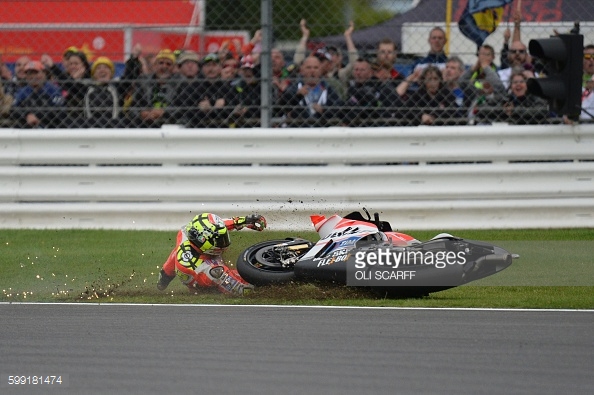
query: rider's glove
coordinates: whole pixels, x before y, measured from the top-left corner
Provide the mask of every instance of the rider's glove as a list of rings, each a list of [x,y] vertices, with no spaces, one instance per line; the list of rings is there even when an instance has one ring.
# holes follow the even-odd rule
[[[246,226],[250,229],[261,231],[263,230],[267,227],[267,223],[265,218],[261,215],[254,213],[247,216],[246,217]]]
[[[244,226],[250,229],[261,231],[265,229],[267,225],[265,218],[263,216],[254,213],[244,217],[234,217],[233,220],[234,226],[236,230],[241,230]]]

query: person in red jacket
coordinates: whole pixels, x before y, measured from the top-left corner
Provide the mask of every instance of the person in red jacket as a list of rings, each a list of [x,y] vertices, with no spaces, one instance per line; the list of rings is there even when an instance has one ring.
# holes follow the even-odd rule
[[[163,265],[159,275],[157,286],[158,290],[165,290],[169,284],[176,276],[192,291],[199,287],[217,287],[221,292],[241,296],[253,289],[252,285],[243,280],[237,271],[226,266],[222,258],[222,253],[231,245],[229,231],[245,228],[261,231],[266,228],[266,221],[264,217],[258,214],[251,214],[247,216],[224,219],[215,214],[209,213],[202,213],[194,217],[188,224],[178,231],[176,245]]]

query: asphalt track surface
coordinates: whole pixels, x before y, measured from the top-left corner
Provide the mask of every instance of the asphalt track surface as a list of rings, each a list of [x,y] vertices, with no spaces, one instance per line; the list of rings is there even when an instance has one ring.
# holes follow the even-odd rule
[[[531,394],[594,394],[594,311],[535,311],[293,307],[267,306],[143,305],[97,304],[0,304],[1,335],[0,344],[0,394],[188,394]],[[8,375],[62,375],[64,384],[60,385],[8,385]]]

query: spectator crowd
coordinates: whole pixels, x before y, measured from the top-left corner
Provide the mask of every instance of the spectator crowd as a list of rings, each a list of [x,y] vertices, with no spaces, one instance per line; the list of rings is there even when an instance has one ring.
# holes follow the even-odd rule
[[[309,30],[305,20],[300,21],[301,39],[290,61],[279,48],[270,51],[271,68],[270,85],[267,101],[272,104],[273,125],[281,127],[334,126],[365,126],[511,123],[518,124],[533,124],[549,122],[560,117],[550,111],[546,101],[527,92],[527,79],[544,77],[544,69],[529,54],[520,34],[521,15],[515,12],[513,33],[506,28],[498,66],[494,47],[485,44],[478,48],[475,62],[466,66],[459,56],[445,54],[446,32],[440,27],[432,28],[428,38],[428,53],[413,62],[408,73],[397,69],[397,44],[389,38],[381,39],[372,53],[359,53],[352,39],[354,28],[352,21],[344,33],[346,51],[334,46],[314,46],[309,41]],[[143,54],[140,45],[135,46],[121,73],[117,76],[116,65],[109,57],[100,56],[90,62],[82,50],[71,46],[64,51],[61,64],[55,64],[50,56],[44,54],[37,60],[25,55],[15,60],[12,70],[1,64],[0,119],[2,127],[33,128],[143,128],[174,124],[198,128],[259,127],[262,102],[260,51],[261,32],[257,31],[246,45],[223,45],[217,53],[200,54],[191,50],[162,49],[157,54]],[[582,111],[580,118],[584,120],[594,119],[594,45],[586,45],[584,49]]]

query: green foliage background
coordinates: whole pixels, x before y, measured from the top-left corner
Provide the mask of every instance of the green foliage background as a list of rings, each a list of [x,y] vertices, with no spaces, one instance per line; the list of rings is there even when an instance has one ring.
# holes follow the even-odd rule
[[[394,15],[390,12],[374,7],[375,0],[369,0],[273,0],[273,16],[274,36],[275,40],[299,40],[301,36],[299,25],[300,19],[306,19],[312,37],[342,34],[348,25],[349,19],[353,19],[357,30],[383,22]],[[206,2],[206,30],[248,30],[251,34],[261,26],[261,0],[211,0]]]

